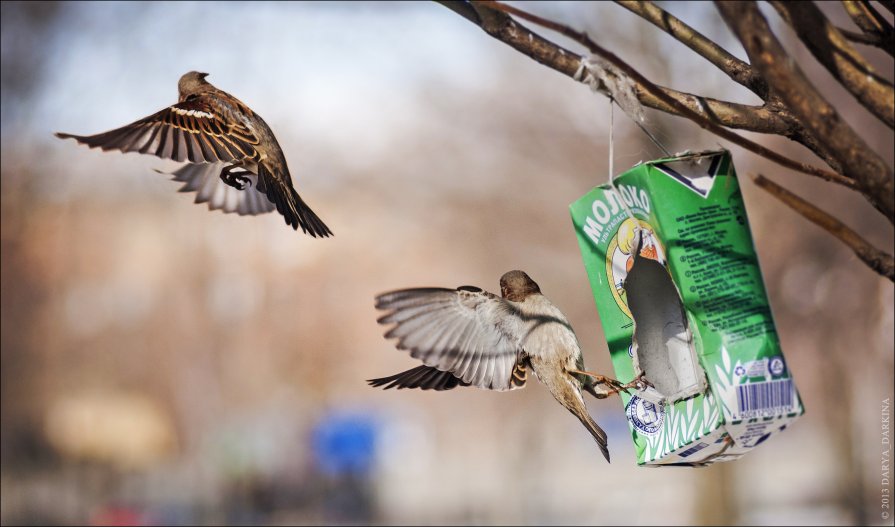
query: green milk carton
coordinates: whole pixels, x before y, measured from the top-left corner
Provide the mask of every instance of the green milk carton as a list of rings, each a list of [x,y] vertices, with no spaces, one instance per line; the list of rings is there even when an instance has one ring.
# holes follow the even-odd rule
[[[642,373],[653,387],[621,395],[640,466],[684,465],[695,466],[736,459],[805,413],[792,377],[781,351],[753,243],[741,194],[729,151],[715,151],[680,155],[636,165],[609,184],[596,187],[569,207],[617,378],[626,383]]]

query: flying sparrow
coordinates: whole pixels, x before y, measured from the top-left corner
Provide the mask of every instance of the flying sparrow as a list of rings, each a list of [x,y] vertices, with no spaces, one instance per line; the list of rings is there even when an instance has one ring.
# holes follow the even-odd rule
[[[398,338],[397,349],[409,350],[411,356],[422,361],[423,365],[395,375],[367,381],[373,387],[449,390],[459,386],[470,386],[499,391],[521,388],[525,385],[529,367],[559,403],[577,417],[594,438],[607,461],[609,457],[606,434],[589,415],[581,393],[582,388],[599,399],[642,384],[643,378],[624,385],[613,379],[585,371],[582,355],[576,335],[566,317],[541,292],[538,285],[523,271],[506,272],[499,280],[502,298],[474,286],[463,286],[456,289],[436,288],[405,289],[378,295],[375,307],[389,312],[377,320],[382,324],[396,324],[385,334],[386,338]]]
[[[209,208],[252,215],[269,212],[276,208],[288,224],[314,237],[332,235],[331,231],[305,203],[294,189],[284,155],[273,133],[263,119],[238,99],[208,83],[204,78],[209,74],[192,71],[182,76],[178,82],[179,102],[145,118],[117,129],[91,136],[80,136],[64,133],[55,134],[61,139],[72,138],[92,148],[143,153],[187,163],[172,174],[185,185],[179,191],[197,191],[196,203],[208,202]]]

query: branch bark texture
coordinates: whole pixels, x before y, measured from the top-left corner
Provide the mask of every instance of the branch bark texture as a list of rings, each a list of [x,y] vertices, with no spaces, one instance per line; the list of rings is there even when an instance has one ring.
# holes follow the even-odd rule
[[[599,73],[631,82],[638,100],[643,106],[689,119],[718,136],[791,169],[813,175],[860,192],[891,223],[895,223],[895,174],[882,157],[844,120],[834,105],[825,99],[778,40],[754,2],[716,2],[719,13],[746,49],[749,63],[738,58],[678,18],[650,2],[616,1],[620,6],[648,21],[762,99],[763,105],[745,105],[658,86],[612,52],[593,41],[587,34],[516,7],[489,0],[477,1],[438,1],[494,37],[534,60],[578,81],[583,81],[582,68],[592,65],[580,54],[558,45],[527,28],[514,17],[562,34],[612,65],[612,70],[598,69]],[[895,123],[895,93],[892,82],[876,72],[850,42],[877,43],[893,38],[892,26],[867,2],[843,2],[844,8],[863,32],[837,29],[812,2],[771,2],[820,64],[876,118],[892,128]],[[735,133],[732,128],[781,136],[802,144],[826,162],[834,171],[821,169],[784,156]],[[853,235],[842,235],[845,225],[832,226],[833,216],[795,204],[800,198],[785,193],[761,179],[764,188],[825,229],[857,251]],[[891,258],[867,244],[859,254],[864,262],[891,279]],[[611,96],[607,87],[591,75],[592,87]]]
[[[857,52],[839,31],[812,2],[788,2],[779,0],[771,3],[796,32],[817,60],[867,109],[891,128],[895,125],[895,107],[891,102],[895,96],[892,83],[880,76],[868,62]]]
[[[762,73],[772,90],[780,95],[807,129],[816,137],[830,148],[845,174],[856,182],[875,206],[889,218],[890,222],[895,220],[895,175],[891,169],[844,120],[833,106],[821,95],[786,51],[771,31],[766,20],[753,2],[715,2],[721,15],[742,43],[750,59],[752,66]]]

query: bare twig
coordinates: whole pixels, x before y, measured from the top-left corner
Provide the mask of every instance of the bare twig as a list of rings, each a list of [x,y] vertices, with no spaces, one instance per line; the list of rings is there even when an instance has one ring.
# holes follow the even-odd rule
[[[826,101],[791,58],[768,27],[767,21],[753,2],[715,2],[718,10],[744,46],[754,68],[762,73],[772,90],[780,96],[808,130],[819,140],[829,147],[832,155],[840,162],[844,172],[857,182],[863,193],[891,222],[895,223],[895,175],[891,169],[842,118],[833,106]]]
[[[477,12],[467,0],[440,0],[439,3],[459,14],[476,25],[481,25],[481,21]]]
[[[640,83],[635,83],[635,90],[642,105],[670,114],[683,117],[688,117],[681,113],[678,106],[668,104],[668,97],[684,106],[691,112],[699,114],[720,126],[754,132],[779,135],[794,138],[801,130],[799,126],[794,126],[794,119],[790,120],[768,106],[755,106],[730,102],[674,90],[654,85],[664,97]],[[843,184],[849,185],[843,180]]]
[[[891,25],[865,0],[845,0],[842,3],[846,11],[858,27],[864,32],[874,34],[878,34],[893,30]]]
[[[649,1],[624,1],[616,0],[616,3],[648,21],[673,37],[710,62],[736,82],[748,88],[764,100],[768,99],[768,90],[767,85],[761,77],[755,73],[749,64],[735,57],[716,43],[666,11]]]
[[[883,47],[883,41],[877,36],[867,34],[853,31],[839,27],[838,28],[839,32],[847,39],[858,43],[880,47]]]
[[[760,174],[753,176],[754,183],[784,203],[804,217],[827,231],[853,250],[858,257],[868,266],[881,275],[895,282],[895,261],[892,256],[873,246],[854,231],[832,216],[770,180]]]
[[[786,2],[778,0],[771,2],[773,6],[793,29],[818,61],[867,109],[891,128],[895,125],[895,106],[892,102],[895,97],[892,84],[875,71],[812,2]]]
[[[777,96],[771,96],[764,106],[750,106],[711,99],[659,86],[660,90],[697,113],[705,112],[707,117],[721,126],[756,132],[780,135],[801,144],[816,154],[839,173],[842,169],[835,158],[831,157],[825,146],[810,134]],[[575,75],[580,67],[583,57],[544,38],[500,11],[482,8],[474,8],[472,3],[463,0],[435,0],[473,23],[495,39],[499,40],[539,63],[578,80]],[[680,115],[678,111],[641,85],[634,83],[637,97],[642,105],[673,115]],[[843,179],[842,184],[855,189],[854,183]]]
[[[468,1],[438,1],[480,27],[487,33],[540,63],[573,78],[580,67],[583,56],[547,40],[498,11],[492,11],[480,16]],[[778,108],[740,104],[700,96],[663,87],[658,88],[667,95],[696,112],[706,111],[709,117],[722,126],[760,133],[780,135],[796,140],[801,140],[803,131],[794,117]],[[637,85],[637,95],[642,105],[678,116],[677,110],[649,91]],[[809,139],[809,148],[815,150]],[[823,153],[815,152],[823,158]]]
[[[866,1],[854,1],[848,0],[842,2],[844,8],[847,13],[861,30],[868,36],[873,38],[875,42],[868,42],[880,48],[893,56],[893,45],[895,32],[890,24]]]
[[[803,145],[820,157],[837,172],[842,173],[842,167],[822,142],[817,141],[788,110],[777,94],[769,93],[766,81],[748,64],[738,59],[709,39],[672,15],[648,1],[617,1],[618,4],[632,11],[686,45],[713,64],[735,81],[749,88],[766,102],[762,107],[736,105],[732,103],[723,103],[716,108],[716,101],[704,100],[705,113],[717,123],[727,127],[756,131],[754,122],[757,117],[762,122],[767,114],[777,117],[757,127],[766,130],[774,129],[773,133],[786,137]],[[640,101],[645,105],[675,115],[679,114],[673,108],[663,104],[648,91],[640,88]],[[698,113],[704,109],[692,106],[690,99],[676,98]],[[877,81],[888,84],[887,80],[877,77]],[[892,107],[883,104],[887,109]]]
[[[771,156],[766,156],[786,166],[813,174],[819,171],[833,175],[823,179],[832,179],[859,191],[892,222],[891,208],[892,194],[890,183],[886,194],[886,170],[890,175],[892,170],[885,166],[883,171],[870,174],[865,171],[858,172],[862,182],[860,186],[844,173],[853,174],[854,166],[842,164],[841,159],[848,163],[853,160],[843,155],[841,142],[831,141],[828,134],[821,138],[800,122],[801,116],[791,108],[792,104],[778,94],[762,69],[757,68],[753,56],[752,73],[761,75],[770,87],[764,106],[759,108],[742,105],[738,108],[725,101],[704,101],[696,96],[656,86],[616,56],[593,42],[586,34],[510,6],[486,1],[473,3],[462,0],[436,0],[478,26],[488,34],[538,62],[577,80],[581,80],[582,65],[587,64],[589,60],[542,37],[510,17],[508,13],[555,31],[586,47],[593,56],[599,56],[614,67],[593,73],[601,79],[593,87],[607,93],[609,88],[601,84],[617,76],[626,82],[630,82],[640,103],[673,115],[685,116],[720,136],[742,145],[745,139],[720,127],[741,121],[745,123],[744,129],[762,130],[779,129],[778,135],[787,137],[809,148],[839,173],[835,174],[786,159],[779,161]],[[877,259],[871,250],[866,261],[877,270],[891,268],[891,257],[884,255]],[[765,111],[777,117],[773,125],[756,125],[748,121],[759,111]],[[818,112],[808,117],[821,120],[829,119],[827,108],[821,108],[825,113]],[[714,105],[723,112],[715,116],[709,108]],[[785,52],[777,58],[786,62],[791,60]],[[879,185],[867,184],[874,179]],[[860,151],[852,154],[863,155]]]
[[[584,46],[592,53],[601,57],[611,63],[647,91],[675,110],[678,115],[686,117],[711,132],[738,145],[788,168],[819,177],[825,180],[839,183],[850,188],[855,188],[851,178],[790,159],[720,126],[706,116],[691,109],[668,95],[637,71],[614,54],[598,45],[585,34],[562,24],[541,18],[515,7],[493,1],[484,1],[472,4],[481,17],[484,10],[496,10],[515,15],[562,34]]]

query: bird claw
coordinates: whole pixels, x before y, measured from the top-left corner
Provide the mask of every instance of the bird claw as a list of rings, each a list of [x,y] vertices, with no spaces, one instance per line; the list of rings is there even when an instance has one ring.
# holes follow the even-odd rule
[[[639,391],[647,390],[645,389],[649,388],[653,388],[654,386],[651,382],[647,380],[645,372],[641,372],[635,379],[628,383],[624,385],[627,388],[633,388]]]
[[[616,394],[622,391],[629,395],[630,395],[628,388],[631,388],[630,384],[624,384],[617,380],[613,379],[607,379],[606,384],[610,386],[613,394]]]
[[[636,378],[627,383],[622,383],[616,380],[607,378],[604,383],[610,386],[610,395],[617,394],[623,391],[626,395],[631,395],[630,389],[634,389],[638,391],[643,391],[649,388],[654,388],[653,384],[647,380],[645,372],[641,372]]]
[[[241,191],[244,190],[251,185],[252,181],[246,174],[251,173],[238,166],[230,165],[223,169],[220,176],[221,180],[226,184]],[[235,173],[234,170],[241,170],[241,173]]]
[[[638,391],[643,391],[649,388],[654,388],[653,384],[647,380],[645,372],[642,372],[630,382],[626,383],[622,383],[618,380],[590,372],[577,370],[569,370],[570,373],[585,375],[593,378],[596,385],[604,385],[609,388],[609,392],[602,397],[596,398],[603,398],[623,392],[629,395],[632,388]]]
[[[251,184],[251,180],[246,176],[237,175],[233,177],[235,183],[234,187],[241,191],[252,185]]]

